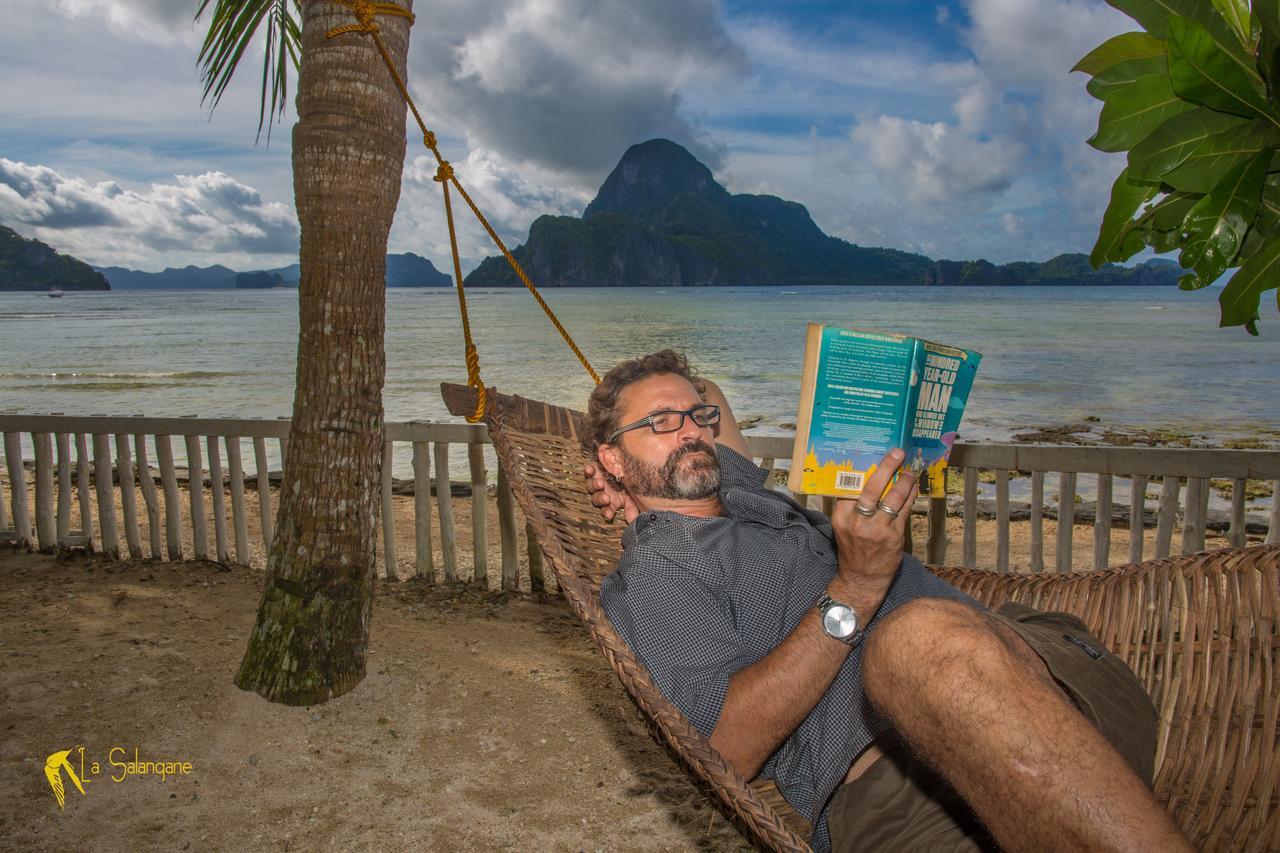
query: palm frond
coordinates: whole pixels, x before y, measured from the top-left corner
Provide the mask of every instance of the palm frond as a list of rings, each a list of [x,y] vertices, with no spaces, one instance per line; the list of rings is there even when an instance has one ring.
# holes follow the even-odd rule
[[[265,124],[269,142],[272,120],[283,115],[287,104],[289,68],[297,69],[301,38],[299,0],[199,0],[195,17],[198,22],[212,6],[210,23],[198,56],[203,87],[202,104],[209,102],[211,111],[216,107],[235,73],[242,58],[265,21],[265,44],[262,74],[258,139]]]

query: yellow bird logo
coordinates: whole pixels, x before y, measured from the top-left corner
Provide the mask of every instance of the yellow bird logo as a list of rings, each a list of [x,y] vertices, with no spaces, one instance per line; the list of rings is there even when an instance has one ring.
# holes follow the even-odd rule
[[[85,796],[85,791],[70,762],[68,761],[68,757],[73,750],[66,750],[49,755],[45,764],[44,771],[57,800],[60,810],[64,808],[65,798],[64,784],[61,777],[61,771],[65,769],[70,779],[81,794]]]

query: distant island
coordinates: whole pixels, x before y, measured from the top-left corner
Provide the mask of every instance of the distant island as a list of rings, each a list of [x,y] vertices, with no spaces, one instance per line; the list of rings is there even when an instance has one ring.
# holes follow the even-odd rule
[[[296,263],[287,266],[268,270],[238,272],[222,265],[204,267],[188,266],[182,269],[168,268],[160,272],[146,272],[117,267],[98,268],[114,289],[234,289],[297,288],[300,280],[300,266]],[[387,254],[386,286],[390,288],[411,287],[453,287],[452,276],[438,271],[431,261],[413,253]]]
[[[539,286],[637,286],[670,287],[717,285],[889,285],[893,286],[1088,285],[1176,285],[1179,267],[1174,262],[1158,259],[1130,268],[1112,264],[1095,271],[1084,254],[1064,254],[1043,263],[1017,262],[998,266],[986,261],[935,261],[923,255],[891,249],[858,246],[821,232],[803,205],[768,195],[730,194],[697,159],[679,144],[656,138],[629,148],[580,217],[543,215],[531,224],[528,241],[514,250],[513,254]],[[467,286],[516,286],[520,284],[503,257],[488,257],[464,280]]]
[[[57,288],[67,291],[110,290],[111,286],[106,278],[87,264],[73,257],[60,254],[53,248],[37,240],[28,240],[9,228],[0,224],[0,292],[33,291],[46,291]]]

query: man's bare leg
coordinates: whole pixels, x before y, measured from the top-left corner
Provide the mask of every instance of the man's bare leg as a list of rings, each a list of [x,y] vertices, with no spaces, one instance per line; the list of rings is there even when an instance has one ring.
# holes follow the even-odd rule
[[[1004,849],[1081,851],[1190,850],[1185,838],[1124,759],[1070,702],[1050,677],[1043,663],[1017,634],[962,603],[922,598],[893,612],[870,636],[863,666],[866,693],[920,756],[953,785]]]

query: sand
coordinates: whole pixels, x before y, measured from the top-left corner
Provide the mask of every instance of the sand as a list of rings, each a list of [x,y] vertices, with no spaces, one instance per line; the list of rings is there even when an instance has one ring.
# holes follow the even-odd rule
[[[744,843],[647,736],[621,689],[563,602],[409,581],[377,584],[366,678],[355,690],[317,707],[285,707],[238,689],[231,683],[256,613],[262,573],[204,563],[113,563],[81,556],[64,561],[2,547],[0,551],[0,727],[0,847],[16,850],[263,850],[740,849]],[[86,795],[66,781],[66,806],[61,812],[42,769],[48,754],[84,746]],[[190,771],[166,776],[126,774],[135,747],[143,761],[190,762]],[[72,751],[73,770],[80,773],[80,752]]]

